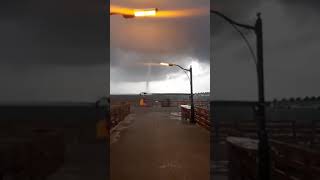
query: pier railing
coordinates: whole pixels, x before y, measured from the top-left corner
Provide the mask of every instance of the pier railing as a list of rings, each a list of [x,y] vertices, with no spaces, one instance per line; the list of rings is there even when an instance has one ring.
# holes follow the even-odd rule
[[[317,180],[320,176],[320,153],[316,151],[307,148],[294,145],[274,140],[271,140],[270,143],[271,147],[272,167],[271,175],[273,180]],[[228,137],[227,139],[229,159],[229,170],[228,172],[229,180],[241,180],[245,179],[256,180],[257,178],[257,142],[259,141],[247,138],[232,137]]]
[[[211,126],[209,114],[209,110],[206,108],[199,107],[195,107],[195,120],[198,125],[210,131],[210,126]],[[181,110],[181,118],[184,119],[190,119],[191,115],[191,109],[189,105],[182,105],[180,106]]]
[[[306,146],[310,148],[319,148],[320,142],[320,121],[302,122],[291,121],[285,120],[287,121],[267,121],[267,128],[270,139],[278,140],[283,142],[300,144]],[[235,120],[233,121],[227,121],[216,123],[212,123],[213,127],[214,135],[217,141],[224,141],[227,136],[235,136],[246,137],[256,139],[257,137],[257,124],[255,121]]]
[[[279,121],[272,120],[268,120],[266,124],[268,132],[270,139],[273,139],[288,143],[293,143],[300,144],[306,146],[310,148],[319,149],[320,147],[320,121],[315,120],[307,122],[301,121],[277,120]],[[195,119],[198,125],[207,129],[213,133],[214,140],[219,142],[221,141],[225,141],[227,136],[232,136],[245,137],[250,138],[257,139],[257,125],[256,121],[250,120],[237,120],[239,119],[224,121],[215,121],[214,119],[210,120],[210,113],[207,108],[199,107],[195,107]],[[181,119],[190,119],[191,110],[189,105],[180,105],[181,111]]]

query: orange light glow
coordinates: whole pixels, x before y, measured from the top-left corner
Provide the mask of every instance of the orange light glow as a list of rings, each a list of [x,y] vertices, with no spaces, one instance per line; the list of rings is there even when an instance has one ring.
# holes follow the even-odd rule
[[[132,16],[139,17],[144,17],[163,18],[180,18],[184,17],[201,16],[209,14],[209,9],[207,8],[199,8],[189,9],[169,10],[157,10],[156,8],[144,9],[138,9],[123,7],[115,5],[110,5],[110,13],[112,14],[116,14]]]
[[[168,10],[158,11],[157,14],[156,18],[180,18],[187,17],[198,16],[209,15],[209,9],[205,8],[196,8],[194,9],[188,9],[172,10]]]
[[[129,15],[134,15],[134,10],[129,8],[118,6],[114,5],[110,5],[110,13],[113,14]]]
[[[157,9],[153,8],[154,9],[135,9],[134,12],[134,16],[139,17],[143,17],[156,16],[157,12]]]

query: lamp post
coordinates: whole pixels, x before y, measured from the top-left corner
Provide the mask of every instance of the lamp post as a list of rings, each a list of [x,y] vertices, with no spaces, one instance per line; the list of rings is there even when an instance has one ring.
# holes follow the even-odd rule
[[[161,62],[163,63],[160,63],[160,65],[167,66],[174,66],[178,67],[184,71],[186,71],[190,73],[190,79],[189,77],[190,83],[190,96],[191,112],[191,116],[190,123],[194,123],[196,122],[195,119],[195,111],[193,95],[193,81],[192,77],[193,78],[192,72],[192,68],[191,64],[189,69],[184,68],[177,64],[165,63]]]
[[[211,10],[210,13],[215,14],[221,17],[231,24],[240,27],[254,31],[256,38],[257,67],[258,93],[258,103],[256,107],[256,118],[258,125],[258,136],[259,140],[258,147],[258,176],[259,180],[270,180],[271,167],[270,152],[269,144],[268,139],[268,135],[266,130],[265,107],[264,81],[263,54],[263,34],[261,14],[259,12],[257,15],[257,19],[255,25],[248,25],[239,23],[229,18],[223,14],[215,10]]]

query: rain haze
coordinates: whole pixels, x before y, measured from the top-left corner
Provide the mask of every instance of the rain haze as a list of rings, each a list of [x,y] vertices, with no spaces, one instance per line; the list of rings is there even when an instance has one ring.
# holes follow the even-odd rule
[[[187,77],[182,70],[176,67],[171,67],[159,66],[160,62],[176,63],[188,69],[192,63],[194,74],[194,92],[210,92],[210,29],[209,0],[196,1],[190,0],[178,0],[174,1],[166,0],[151,1],[145,0],[140,1],[118,0],[111,1],[111,6],[117,6],[135,9],[150,8],[158,8],[159,15],[155,17],[126,19],[121,16],[114,15],[110,17],[110,43],[111,47],[110,72],[110,94],[134,94],[142,92],[159,93],[189,93],[190,89]]]
[[[211,8],[222,12],[229,17],[241,23],[254,25],[257,12],[261,12],[263,21],[264,41],[265,87],[265,93],[268,100],[294,97],[319,96],[320,88],[319,82],[320,78],[320,73],[319,68],[320,63],[319,59],[320,55],[319,46],[320,37],[318,33],[320,30],[319,19],[320,5],[319,1],[313,0],[306,0],[302,1],[294,0],[270,0],[266,1],[256,0],[245,0],[241,1],[229,0],[213,0],[211,3]],[[255,66],[254,62],[246,45],[239,34],[232,27],[232,26],[216,15],[212,14],[210,19],[211,23],[211,41],[212,45],[211,50],[211,99],[228,100],[256,100],[257,96],[257,83]],[[241,29],[249,40],[254,51],[255,51],[255,37],[254,33]]]

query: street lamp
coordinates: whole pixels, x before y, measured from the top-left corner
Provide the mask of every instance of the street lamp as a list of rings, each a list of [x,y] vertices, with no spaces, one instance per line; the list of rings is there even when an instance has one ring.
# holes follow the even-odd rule
[[[223,14],[219,12],[214,10],[210,10],[210,13],[215,14],[221,17],[231,24],[232,26],[236,26],[251,30],[256,34],[256,38],[257,64],[256,64],[258,80],[258,103],[256,107],[256,119],[259,126],[258,135],[259,140],[258,147],[258,176],[259,180],[270,180],[271,164],[270,155],[270,151],[268,139],[268,135],[266,130],[265,109],[265,102],[264,85],[263,50],[263,37],[262,24],[262,20],[259,12],[257,15],[257,19],[255,25],[248,25],[239,23],[229,18]]]
[[[117,12],[117,10],[113,12],[110,12],[110,15],[121,15],[125,18],[129,18],[142,17],[152,17],[157,15],[157,13],[158,9],[156,8],[149,8],[147,9],[132,9],[118,10]]]
[[[165,66],[174,66],[174,64],[166,63],[161,62],[160,65]]]
[[[193,92],[193,87],[192,72],[192,68],[191,64],[189,69],[184,68],[177,64],[167,63],[161,62],[160,65],[165,66],[176,66],[183,70],[185,73],[186,71],[190,73],[190,79],[189,77],[190,83],[190,93],[191,109],[191,116],[190,123],[194,123],[196,122],[195,119],[195,111],[194,107]]]
[[[158,9],[156,8],[151,8],[149,9],[135,9],[134,12],[134,16],[137,17],[145,17],[156,16]]]

